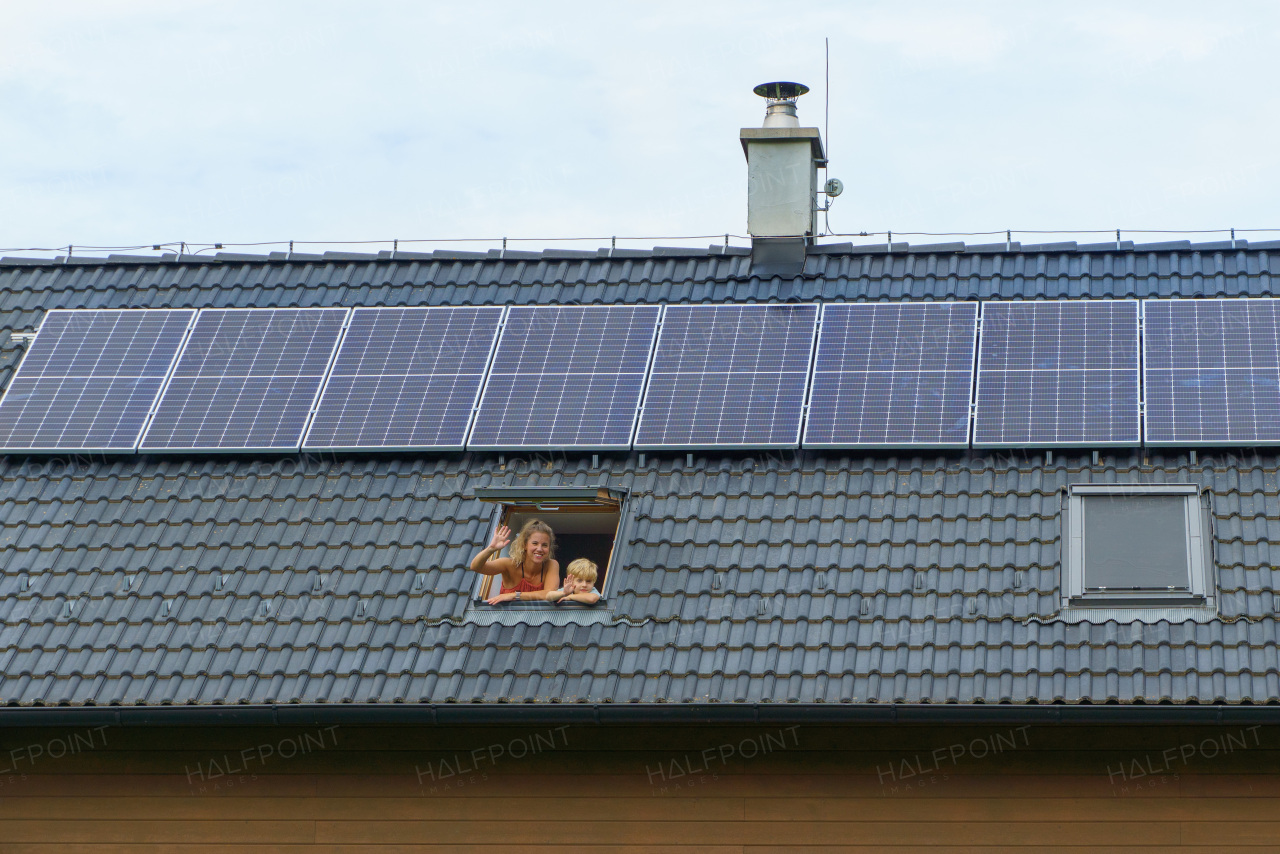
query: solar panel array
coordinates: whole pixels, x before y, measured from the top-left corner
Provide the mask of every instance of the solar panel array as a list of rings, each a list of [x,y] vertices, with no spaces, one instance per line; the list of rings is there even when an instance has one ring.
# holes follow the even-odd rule
[[[943,303],[877,303],[831,304],[823,306],[804,439],[805,447],[967,447],[978,309],[976,302]]]
[[[142,450],[297,451],[349,310],[344,308],[280,308],[276,309],[205,309],[199,315],[140,446]]]
[[[0,402],[0,448],[6,451],[116,451],[133,450],[196,311],[188,309],[134,310],[51,310]]]
[[[462,449],[500,324],[503,309],[496,307],[355,308],[303,446],[310,449]]]
[[[1280,444],[1280,299],[1200,299],[1149,301],[1145,302],[1144,381],[1146,404],[1146,441],[1152,445],[1179,444]]]
[[[992,302],[983,303],[973,443],[977,447],[1138,445],[1141,439],[1138,302],[1131,300]]]
[[[688,305],[667,307],[663,318],[647,392],[636,435],[636,449],[689,448],[798,447],[818,313],[817,305],[764,305]]]
[[[906,303],[655,305],[262,309],[51,310],[0,401],[0,452],[116,451],[296,451],[299,447],[350,450],[646,449],[911,447],[1084,447],[1111,445],[1280,444],[1280,299],[1221,299]]]
[[[548,448],[553,449],[629,449],[660,312],[658,306],[616,305],[612,306],[543,306],[510,308],[494,356],[488,380],[467,446],[478,449]]]

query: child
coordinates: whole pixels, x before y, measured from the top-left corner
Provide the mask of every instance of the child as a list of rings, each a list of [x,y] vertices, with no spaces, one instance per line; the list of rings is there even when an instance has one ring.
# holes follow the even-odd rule
[[[597,565],[586,558],[580,558],[569,563],[565,580],[562,589],[550,591],[546,595],[546,600],[558,603],[570,601],[586,604],[596,604],[602,596],[593,588],[597,577]]]

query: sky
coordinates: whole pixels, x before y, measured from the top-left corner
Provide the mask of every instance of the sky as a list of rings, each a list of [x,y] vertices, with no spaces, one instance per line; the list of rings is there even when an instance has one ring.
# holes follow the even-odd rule
[[[759,82],[794,79],[812,88],[798,103],[801,125],[824,128],[832,176],[845,182],[827,220],[831,232],[905,235],[948,232],[1109,230],[1113,235],[1014,235],[1025,242],[1124,239],[1222,239],[1226,234],[1140,234],[1137,230],[1280,229],[1274,152],[1280,129],[1280,5],[1264,2],[1114,2],[582,3],[213,2],[0,0],[0,250],[36,247],[299,242],[298,251],[389,249],[391,239],[430,241],[403,248],[485,249],[509,237],[513,249],[574,248],[674,246],[746,241],[746,168],[737,132],[762,122],[765,103],[750,91]],[[1001,237],[894,237],[915,243],[1003,241]],[[1250,239],[1280,239],[1278,232],[1239,234]],[[823,41],[830,41],[829,88]]]

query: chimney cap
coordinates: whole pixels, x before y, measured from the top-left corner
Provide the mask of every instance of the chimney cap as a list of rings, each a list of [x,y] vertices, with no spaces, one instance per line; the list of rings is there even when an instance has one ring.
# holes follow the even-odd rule
[[[809,91],[809,87],[795,82],[778,81],[758,85],[752,90],[755,94],[773,101],[786,100],[793,100]]]

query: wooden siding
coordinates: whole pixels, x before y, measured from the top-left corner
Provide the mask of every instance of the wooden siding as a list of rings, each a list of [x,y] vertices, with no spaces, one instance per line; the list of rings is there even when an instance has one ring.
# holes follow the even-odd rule
[[[530,727],[417,727],[0,729],[0,852],[24,852],[396,852],[541,850],[563,852],[647,852],[920,851],[1253,851],[1280,849],[1280,728],[998,726]]]

